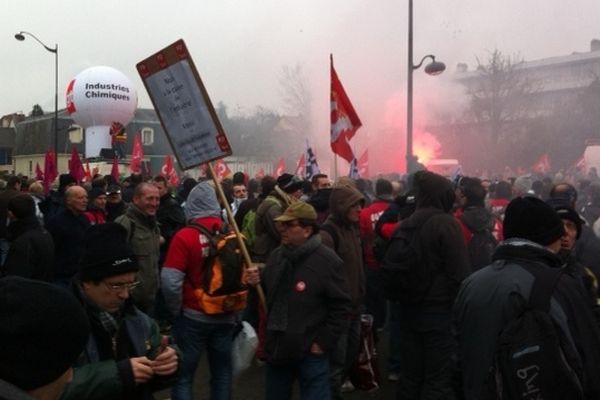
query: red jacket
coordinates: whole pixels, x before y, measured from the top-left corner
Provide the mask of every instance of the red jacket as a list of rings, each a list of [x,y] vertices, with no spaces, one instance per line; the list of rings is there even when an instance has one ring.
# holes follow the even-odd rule
[[[374,230],[376,222],[389,205],[389,202],[383,200],[377,199],[367,207],[361,210],[359,218],[359,228],[363,249],[363,255],[366,267],[373,269],[379,269],[379,263],[374,255],[373,248],[375,235]]]

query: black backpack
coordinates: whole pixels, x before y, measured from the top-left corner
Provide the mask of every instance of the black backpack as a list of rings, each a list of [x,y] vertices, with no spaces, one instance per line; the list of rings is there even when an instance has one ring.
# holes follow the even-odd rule
[[[493,235],[491,229],[487,228],[476,231],[472,231],[472,236],[467,244],[467,248],[470,262],[473,271],[478,270],[492,263],[492,256],[496,248],[498,243],[496,239]]]
[[[384,295],[387,299],[408,305],[420,303],[426,296],[432,284],[435,272],[430,264],[423,256],[420,247],[419,232],[429,219],[429,218],[419,226],[407,228],[401,223],[393,232],[381,265],[381,275],[383,283]]]
[[[491,398],[504,400],[513,399],[575,400],[583,398],[581,379],[581,369],[578,356],[568,343],[561,329],[556,326],[549,314],[551,296],[563,270],[544,267],[536,269],[524,266],[535,278],[530,297],[529,302],[522,307],[522,312],[505,327],[498,338],[494,364],[487,381]]]

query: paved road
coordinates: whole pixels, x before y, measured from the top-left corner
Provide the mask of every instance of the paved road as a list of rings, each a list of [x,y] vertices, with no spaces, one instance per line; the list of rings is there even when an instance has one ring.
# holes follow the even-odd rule
[[[345,399],[350,400],[368,399],[379,400],[391,400],[395,398],[395,385],[386,379],[387,375],[386,363],[388,352],[388,336],[385,331],[382,335],[378,348],[379,363],[382,377],[382,386],[377,390],[369,393],[361,391],[357,391],[344,394]],[[260,400],[264,399],[264,367],[252,366],[237,379],[234,385],[234,391],[233,400]],[[206,358],[204,356],[198,369],[195,388],[196,396],[196,400],[209,400],[209,379]],[[161,400],[169,399],[169,392],[164,392],[155,397]],[[298,399],[298,395],[293,398]]]

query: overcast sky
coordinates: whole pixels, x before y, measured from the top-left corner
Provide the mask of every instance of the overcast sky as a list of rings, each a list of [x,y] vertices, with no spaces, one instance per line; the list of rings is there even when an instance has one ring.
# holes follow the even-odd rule
[[[47,113],[54,108],[54,56],[30,38],[18,43],[13,35],[20,30],[32,32],[51,47],[59,43],[59,108],[65,107],[64,93],[67,82],[84,69],[96,65],[112,66],[126,74],[137,88],[140,107],[151,107],[149,99],[135,69],[136,63],[180,38],[185,40],[213,102],[223,101],[232,110],[251,112],[258,104],[281,111],[279,78],[283,65],[302,65],[312,89],[317,130],[327,136],[329,112],[329,53],[333,53],[336,69],[363,123],[362,136],[372,136],[394,117],[404,120],[404,94],[406,85],[408,0],[180,0],[176,1],[138,0],[40,0],[32,1],[23,0],[3,2],[0,41],[2,49],[0,115],[16,112],[29,113],[33,104],[39,103]],[[446,89],[458,62],[466,62],[472,69],[476,57],[484,58],[494,47],[508,54],[518,54],[528,60],[588,51],[591,38],[600,38],[600,0],[414,0],[414,50],[416,63],[424,55],[432,53],[447,64],[447,72],[437,77],[429,77],[420,71],[415,72],[416,108],[430,102],[451,106],[461,100]]]

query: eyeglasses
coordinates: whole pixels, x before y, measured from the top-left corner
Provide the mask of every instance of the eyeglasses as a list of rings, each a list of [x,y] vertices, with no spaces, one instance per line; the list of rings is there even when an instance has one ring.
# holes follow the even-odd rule
[[[103,280],[104,285],[111,290],[115,292],[120,292],[124,289],[132,290],[139,286],[140,282],[136,281],[128,283],[122,282],[112,283],[104,281]]]

